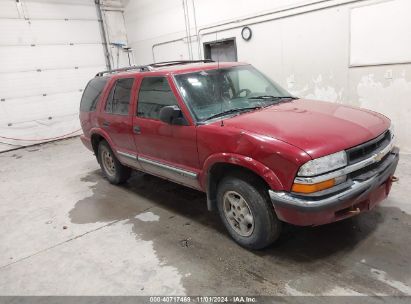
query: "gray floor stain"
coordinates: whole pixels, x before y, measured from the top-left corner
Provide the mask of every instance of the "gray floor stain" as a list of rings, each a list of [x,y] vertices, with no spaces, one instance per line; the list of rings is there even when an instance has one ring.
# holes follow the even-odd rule
[[[189,277],[183,278],[183,284],[189,294],[200,293],[202,284],[206,284],[210,293],[216,293],[226,290],[230,294],[238,292],[277,294],[284,292],[287,286],[308,293],[321,294],[340,286],[348,287],[338,289],[368,294],[382,292],[402,295],[401,291],[372,277],[369,268],[390,270],[390,275],[404,282],[409,282],[411,268],[409,263],[411,244],[404,239],[404,235],[411,235],[411,217],[396,207],[379,207],[374,210],[340,222],[318,227],[296,227],[287,224],[279,241],[266,250],[253,252],[245,250],[234,243],[227,235],[217,215],[207,211],[205,194],[143,173],[135,173],[126,184],[119,186],[110,185],[102,176],[101,171],[95,170],[81,180],[95,184],[91,186],[93,195],[77,202],[75,206],[70,212],[71,221],[77,224],[123,220],[132,225],[132,230],[139,239],[151,241],[158,256],[164,263],[174,266],[182,273],[192,273]],[[149,209],[161,219],[157,222],[144,222],[134,218]],[[231,282],[237,282],[235,286]]]
[[[90,187],[93,192],[92,197],[87,197],[77,202],[69,214],[72,223],[78,224],[82,224],[100,222],[110,222],[118,220],[128,219],[130,216],[137,215],[140,211],[136,203],[137,199],[124,188],[111,185],[103,177],[100,170],[96,170],[81,179],[84,182],[95,183]]]

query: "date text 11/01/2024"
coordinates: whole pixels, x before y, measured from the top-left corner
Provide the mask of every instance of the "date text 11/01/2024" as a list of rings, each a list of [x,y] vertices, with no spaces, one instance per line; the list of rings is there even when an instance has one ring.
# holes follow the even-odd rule
[[[257,301],[256,297],[242,296],[160,296],[156,297],[150,297],[150,303],[192,303],[190,302],[197,303],[256,303]]]

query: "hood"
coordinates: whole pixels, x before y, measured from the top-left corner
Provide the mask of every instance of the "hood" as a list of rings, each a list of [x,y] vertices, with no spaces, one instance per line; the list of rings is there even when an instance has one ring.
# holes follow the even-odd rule
[[[303,150],[309,154],[312,158],[316,158],[356,146],[376,137],[385,131],[390,126],[390,120],[383,115],[370,111],[340,104],[309,100],[299,99],[294,101],[282,103],[259,110],[242,114],[228,119],[224,119],[224,125],[261,135],[268,136],[286,142]]]

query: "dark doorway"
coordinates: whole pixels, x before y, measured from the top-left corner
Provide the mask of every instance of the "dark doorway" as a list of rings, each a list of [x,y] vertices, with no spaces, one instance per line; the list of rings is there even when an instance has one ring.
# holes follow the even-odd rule
[[[204,45],[204,59],[210,59],[215,61],[226,62],[237,61],[237,54],[236,43],[235,38],[228,38],[230,39],[217,40],[219,41],[205,42]]]

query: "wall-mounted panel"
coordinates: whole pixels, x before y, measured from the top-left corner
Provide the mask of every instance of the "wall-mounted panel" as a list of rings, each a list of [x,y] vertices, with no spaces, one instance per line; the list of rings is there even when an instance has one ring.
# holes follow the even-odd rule
[[[1,0],[0,3],[0,18],[19,18],[19,14],[17,9],[16,2],[15,0]]]
[[[22,19],[10,19],[6,18],[4,19],[0,18],[0,47],[11,45],[29,45],[33,43],[29,21]]]
[[[77,91],[67,92],[45,96],[35,96],[24,98],[18,98],[6,103],[0,108],[0,128],[4,128],[3,132],[20,129],[25,123],[38,120],[42,120],[50,118],[55,119],[62,116],[73,115],[78,113],[80,99],[83,92]]]
[[[410,16],[411,8],[411,1],[407,0],[391,0],[383,2],[364,6],[356,7],[351,10],[350,35],[351,39],[350,44],[350,66],[376,65],[402,63],[411,63],[411,20]]]
[[[14,72],[27,71],[40,69],[42,70],[81,67],[101,66],[102,60],[104,57],[104,52],[101,44],[78,44],[73,46],[61,45],[38,45],[34,47],[28,46],[20,46],[0,47],[0,58],[9,58],[9,60],[3,62],[1,67],[0,74]]]
[[[41,95],[45,94],[49,95],[66,92],[76,91],[84,88],[85,84],[99,71],[104,70],[104,65],[98,67],[71,69],[64,69],[48,70],[40,72],[33,71],[25,72],[4,73],[0,74],[0,98],[5,99],[6,102],[13,99]]]
[[[98,21],[94,20],[35,20],[13,19],[0,19],[0,47],[6,45],[54,44],[101,43],[101,39],[99,25]]]
[[[23,0],[23,5],[28,18],[39,19],[97,19],[95,6],[93,2],[88,0],[84,1],[78,1],[76,5],[72,5],[76,2],[72,1],[49,1],[27,0]]]
[[[31,29],[33,37],[33,42],[37,44],[69,43],[96,43],[101,42],[100,30],[98,21],[68,20],[69,21],[59,20],[36,20],[31,22]]]

